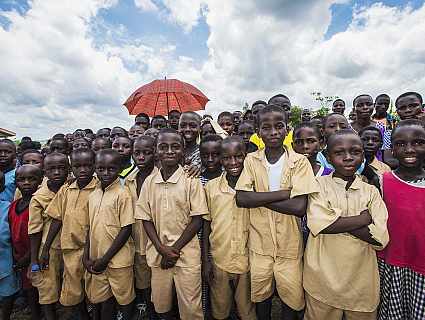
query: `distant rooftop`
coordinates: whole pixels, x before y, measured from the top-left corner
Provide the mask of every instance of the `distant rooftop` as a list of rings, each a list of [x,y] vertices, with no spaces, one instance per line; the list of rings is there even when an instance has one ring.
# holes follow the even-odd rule
[[[16,133],[10,130],[5,129],[0,127],[0,138],[5,138],[12,137],[16,136]]]

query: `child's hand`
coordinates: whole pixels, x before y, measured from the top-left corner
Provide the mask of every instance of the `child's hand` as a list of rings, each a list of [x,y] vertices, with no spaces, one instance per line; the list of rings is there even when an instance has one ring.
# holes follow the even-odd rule
[[[39,261],[40,266],[42,270],[45,270],[49,268],[49,260],[50,256],[49,254],[49,250],[44,247],[40,256]]]
[[[206,283],[210,284],[214,277],[212,269],[212,265],[210,261],[205,261],[207,262],[202,263],[202,280]]]
[[[28,260],[24,258],[25,259],[21,259],[16,262],[13,267],[15,271],[20,271],[28,267]]]
[[[184,168],[184,170],[188,175],[188,176],[192,178],[199,177],[201,173],[201,169],[197,166],[193,165],[187,166],[187,164]]]
[[[167,259],[164,257],[162,257],[161,262],[161,269],[169,269],[175,266],[176,262],[177,262],[178,258],[174,259]]]
[[[177,262],[177,260],[180,256],[180,251],[175,248],[171,246],[162,245],[159,253],[161,254],[164,259],[173,260],[174,258]]]
[[[83,265],[88,272],[91,273],[91,269],[94,263],[94,261],[87,258],[83,258]]]
[[[370,213],[368,209],[364,210],[360,213],[360,217],[361,215],[364,219],[364,223],[366,227],[367,226],[372,223],[373,223],[373,220]]]
[[[109,262],[104,260],[105,259],[101,258],[95,260],[93,265],[91,268],[92,273],[96,274],[100,274],[104,272],[106,269]]]

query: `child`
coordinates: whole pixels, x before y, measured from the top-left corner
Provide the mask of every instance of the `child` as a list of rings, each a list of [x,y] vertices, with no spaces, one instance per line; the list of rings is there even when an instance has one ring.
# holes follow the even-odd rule
[[[286,113],[280,106],[269,105],[259,113],[259,135],[265,143],[265,148],[246,156],[244,168],[236,186],[236,199],[238,206],[250,209],[249,249],[250,253],[251,291],[251,300],[256,304],[257,318],[262,319],[270,319],[272,298],[276,285],[278,294],[283,303],[283,316],[292,319],[296,316],[296,311],[304,308],[304,295],[302,285],[302,254],[303,250],[302,237],[299,227],[299,217],[304,215],[308,194],[316,191],[314,175],[308,160],[304,157],[283,146],[283,140],[286,134]]]
[[[90,142],[87,138],[83,137],[84,138],[79,138],[74,140],[72,144],[72,148],[73,152],[75,150],[85,149],[86,150],[90,149],[91,142],[90,144]]]
[[[131,158],[133,145],[133,141],[128,137],[117,137],[112,143],[112,149],[117,151],[121,158],[121,171],[119,175],[121,183],[123,184],[127,178],[137,167],[132,163]]]
[[[41,183],[43,177],[43,173],[40,169],[33,165],[24,164],[16,170],[16,184],[22,197],[11,204],[8,215],[13,252],[14,264],[14,269],[20,277],[22,288],[30,307],[32,319],[41,319],[41,313],[40,306],[38,303],[38,296],[37,289],[32,286],[30,281],[27,276],[28,268],[30,264],[30,243],[28,233],[29,206],[32,195],[37,191],[38,187]],[[5,300],[3,306],[3,320],[9,320],[12,310],[15,297],[12,296]]]
[[[245,145],[246,152],[249,153],[257,151],[258,149],[256,145],[250,141],[250,137],[255,133],[255,127],[253,123],[247,121],[243,121],[238,127],[238,129],[237,133],[242,139]]]
[[[150,319],[154,319],[154,309],[151,302],[151,271],[146,260],[146,252],[147,236],[141,220],[136,220],[133,226],[132,234],[135,244],[135,251],[134,268],[137,305],[139,312],[139,316],[145,316],[141,313],[146,309]],[[142,186],[144,182],[149,175],[158,171],[155,165],[155,139],[148,136],[137,137],[134,143],[132,156],[134,162],[137,167],[128,177],[125,184],[129,189],[132,197],[134,209],[137,210],[136,203],[139,197]]]
[[[383,141],[381,132],[378,128],[373,126],[369,126],[362,129],[359,133],[359,135],[363,143],[364,155],[366,160],[366,164],[371,167],[376,174],[382,175],[386,172],[392,171],[390,167],[377,159],[376,155],[380,150],[382,146]]]
[[[393,155],[399,162],[399,167],[392,172],[386,172],[383,176],[383,197],[389,213],[388,222],[388,229],[390,237],[390,242],[380,256],[381,290],[381,302],[378,320],[395,319],[425,319],[425,301],[424,297],[425,279],[425,238],[424,234],[425,222],[424,216],[425,210],[425,172],[423,165],[425,158],[425,131],[424,124],[415,118],[407,120],[402,120],[392,132]]]
[[[232,113],[226,111],[220,113],[217,120],[219,125],[226,131],[229,136],[230,136],[233,134],[234,128],[233,117]]]
[[[308,224],[311,234],[308,239],[304,260],[303,286],[306,292],[306,307],[304,319],[309,320],[376,319],[379,296],[379,275],[375,250],[382,250],[388,242],[388,234],[386,226],[387,218],[387,210],[378,190],[374,187],[362,181],[356,173],[363,160],[363,145],[358,135],[353,130],[341,130],[328,138],[328,158],[336,171],[331,175],[318,177],[319,192],[309,195],[309,200],[307,212]]]
[[[113,127],[110,134],[110,138],[112,142],[118,137],[128,137],[128,133],[124,128],[117,126],[115,127]]]
[[[216,135],[209,135],[202,140],[200,146],[200,154],[203,170],[201,173],[201,181],[204,186],[207,181],[214,179],[221,175],[222,171],[222,167],[220,161],[221,147],[221,143],[223,140],[220,136]]]
[[[138,137],[143,135],[145,131],[140,125],[136,125],[135,123],[129,130],[128,135],[129,133],[129,138],[133,140],[133,141]]]
[[[172,129],[178,130],[178,126],[180,117],[181,116],[181,112],[177,110],[171,110],[168,114],[168,124],[170,128],[174,128]]]
[[[341,99],[336,99],[333,103],[332,108],[332,112],[335,113],[339,114],[344,115],[345,109],[345,102]]]
[[[206,192],[209,214],[205,217],[204,228],[203,273],[204,281],[210,282],[210,289],[213,319],[225,319],[229,318],[233,301],[235,300],[239,317],[243,320],[256,320],[255,308],[250,299],[250,286],[249,273],[248,248],[249,210],[237,207],[235,200],[235,187],[243,168],[243,163],[246,155],[245,146],[239,136],[225,138],[221,145],[221,162],[225,170],[219,177],[208,182],[206,188]],[[210,250],[212,254],[212,263],[207,254]]]
[[[238,132],[238,129],[241,122],[242,116],[242,112],[240,111],[236,111],[232,113],[233,117],[234,131],[234,132]]]
[[[423,106],[422,105],[423,101],[422,97],[419,93],[415,92],[406,92],[399,96],[396,100],[395,104],[397,113],[401,120],[412,119],[417,119],[421,118],[423,112],[422,111]]]
[[[387,112],[389,108],[391,100],[389,96],[386,94],[379,94],[375,99],[374,106],[375,112],[372,118],[376,121],[377,126],[382,127],[382,129],[391,129],[393,124],[393,117]]]
[[[184,156],[183,161],[184,167],[187,171],[190,176],[198,176],[200,172],[201,168],[201,162],[199,146],[197,142],[200,132],[200,127],[201,119],[199,115],[194,112],[190,111],[188,112],[184,112],[181,116],[179,124],[179,133],[183,136],[184,142]]]
[[[370,126],[374,126],[376,125],[375,121],[371,118],[374,108],[373,98],[369,95],[363,94],[356,97],[353,101],[353,107],[355,111],[357,116],[356,120],[351,125],[353,129],[357,132],[366,127]]]
[[[156,129],[159,130],[167,127],[167,120],[164,116],[160,115],[155,115],[152,119],[151,123],[151,127]]]
[[[121,185],[118,174],[121,170],[121,157],[116,150],[107,149],[99,151],[95,158],[95,172],[100,181],[89,196],[88,203],[85,210],[89,220],[89,227],[83,257],[83,264],[87,271],[85,284],[87,296],[90,302],[95,304],[94,314],[102,320],[110,320],[115,319],[117,302],[125,319],[129,319],[133,309],[133,301],[135,297],[133,268],[134,260],[134,243],[131,237],[132,226],[134,222],[133,203],[127,187]]]
[[[112,148],[112,144],[109,138],[97,137],[97,138],[93,140],[91,148],[92,148],[93,152],[97,153],[97,152],[101,150],[108,149]]]
[[[49,150],[51,153],[58,152],[56,153],[61,153],[65,155],[68,155],[70,150],[70,146],[65,138],[57,137],[53,138],[52,139],[49,146]]]
[[[323,137],[323,117],[319,115],[315,115],[310,121],[311,124],[316,127]]]
[[[139,113],[135,118],[135,124],[142,126],[145,131],[149,129],[150,125],[150,120],[149,116],[145,113]]]
[[[149,239],[146,254],[148,264],[152,270],[152,300],[161,319],[171,319],[170,310],[172,309],[173,283],[176,289],[181,320],[204,319],[201,303],[201,251],[199,241],[195,236],[202,223],[202,216],[208,213],[205,194],[199,179],[195,178],[189,178],[180,165],[183,155],[183,139],[175,129],[162,129],[158,137],[156,148],[161,167],[160,171],[149,176],[144,182],[137,205],[136,219],[142,220]],[[197,124],[192,114],[183,113],[180,124],[188,122],[187,126],[191,127],[190,123]]]
[[[46,209],[53,199],[68,177],[69,165],[67,156],[61,153],[54,152],[46,156],[44,160],[44,170],[48,180],[46,184],[41,186],[33,196],[30,203],[29,212],[28,235],[29,233],[31,252],[31,271],[30,278],[33,286],[37,287],[39,295],[39,302],[42,306],[46,320],[56,319],[55,308],[55,304],[59,300],[60,284],[60,246],[59,237],[52,238],[48,239],[48,233],[52,219],[47,214]],[[40,260],[43,249],[45,245],[50,248],[48,265],[44,264]]]
[[[37,167],[41,170],[43,170],[43,164],[44,158],[42,153],[38,151],[33,149],[29,149],[24,151],[21,156],[22,161],[22,165],[29,164],[33,165]]]
[[[111,129],[109,128],[101,128],[103,129],[99,129],[96,133],[96,138],[107,138],[109,139],[111,131]]]
[[[74,177],[76,178],[74,182],[64,185],[59,191],[48,207],[46,213],[53,219],[49,229],[46,243],[41,256],[42,263],[48,263],[49,257],[48,253],[50,248],[50,239],[54,239],[61,228],[60,239],[60,244],[63,256],[64,265],[64,269],[62,289],[60,297],[60,302],[63,306],[70,307],[77,314],[80,319],[88,319],[88,315],[84,300],[85,295],[84,286],[84,269],[81,263],[86,239],[88,220],[87,212],[84,210],[87,205],[89,196],[95,188],[97,183],[97,179],[93,177],[94,169],[94,155],[93,151],[84,149],[74,150],[71,154],[71,167]]]
[[[159,132],[159,130],[154,128],[151,128],[147,129],[144,133],[144,135],[149,136],[155,139],[157,139]]]

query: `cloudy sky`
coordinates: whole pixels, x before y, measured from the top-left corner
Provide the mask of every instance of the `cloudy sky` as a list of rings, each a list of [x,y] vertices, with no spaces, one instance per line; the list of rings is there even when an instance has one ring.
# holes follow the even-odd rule
[[[94,128],[118,125],[129,127],[132,121],[122,104],[135,88],[156,78],[177,78],[196,85],[211,99],[207,106],[207,112],[215,114],[223,110],[239,110],[244,103],[267,98],[276,93],[284,93],[290,96],[292,103],[312,108],[318,107],[310,92],[320,91],[327,95],[338,95],[351,104],[352,98],[359,93],[377,94],[387,92],[393,97],[407,90],[415,90],[425,93],[425,1],[315,0],[125,0],[0,0],[0,126],[17,132],[18,136],[29,135],[39,139],[47,138],[58,132],[69,132],[76,128]]]

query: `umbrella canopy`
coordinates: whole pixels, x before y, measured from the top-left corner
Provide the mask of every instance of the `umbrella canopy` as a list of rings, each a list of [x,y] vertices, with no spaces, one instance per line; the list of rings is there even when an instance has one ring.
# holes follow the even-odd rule
[[[182,112],[204,110],[206,104],[209,100],[202,92],[190,84],[174,79],[165,79],[163,80],[155,80],[139,88],[134,92],[131,95],[124,104],[131,115],[136,115],[143,112],[150,116],[159,115],[168,115],[169,111],[176,110]]]

